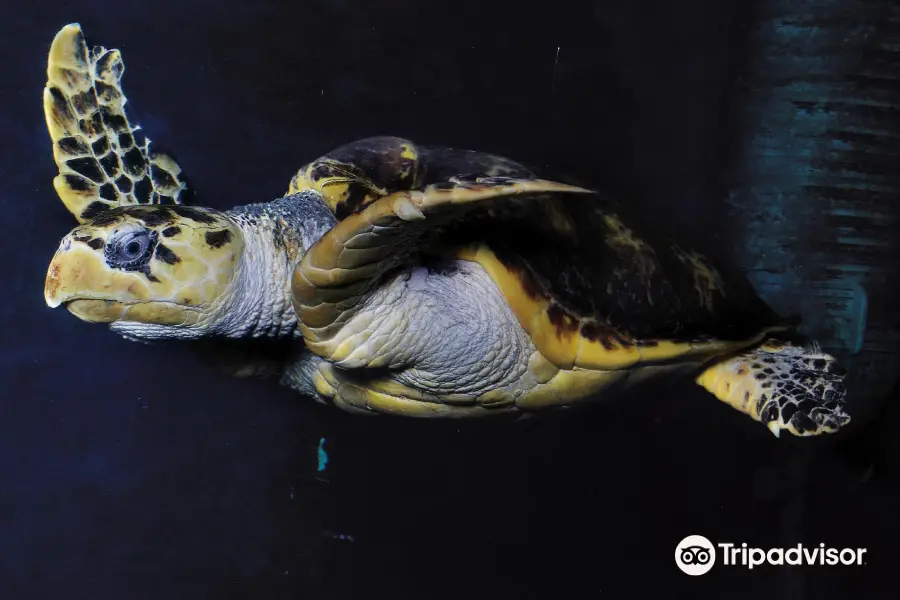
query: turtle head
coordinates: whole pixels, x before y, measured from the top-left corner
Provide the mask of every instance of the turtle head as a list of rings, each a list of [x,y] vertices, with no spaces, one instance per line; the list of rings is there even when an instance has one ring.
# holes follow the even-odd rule
[[[50,307],[65,305],[71,313],[88,322],[109,323],[114,328],[137,338],[192,337],[191,330],[201,330],[222,308],[231,294],[237,266],[244,247],[244,237],[236,224],[224,214],[213,210],[177,205],[161,206],[132,206],[111,209],[74,229],[62,241],[50,264],[45,283],[45,300]]]

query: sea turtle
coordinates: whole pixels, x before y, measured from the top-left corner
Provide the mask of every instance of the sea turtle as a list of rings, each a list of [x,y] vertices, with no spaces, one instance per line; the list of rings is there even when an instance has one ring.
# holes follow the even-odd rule
[[[801,437],[836,431],[851,419],[844,411],[844,369],[769,308],[746,281],[641,220],[626,207],[591,189],[539,178],[524,166],[502,157],[461,150],[426,148],[396,137],[366,138],[337,149],[297,171],[284,197],[223,212],[181,204],[186,189],[175,161],[154,151],[126,117],[120,81],[124,67],[118,51],[95,48],[89,53],[78,24],[62,28],[51,46],[44,106],[59,171],[54,187],[81,224],[62,240],[46,274],[45,297],[49,307],[64,305],[82,320],[107,323],[126,338],[146,340],[211,338],[293,340],[293,354],[279,366],[283,384],[352,412],[448,418],[531,413],[546,408],[572,406],[590,397],[607,398],[661,376],[688,375],[722,401],[766,425],[777,436],[783,429]]]

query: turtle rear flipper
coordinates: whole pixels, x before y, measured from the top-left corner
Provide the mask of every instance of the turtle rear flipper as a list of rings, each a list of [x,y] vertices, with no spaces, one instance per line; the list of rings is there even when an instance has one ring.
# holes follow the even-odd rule
[[[771,338],[760,346],[714,364],[701,373],[696,381],[722,401],[766,425],[778,437],[783,429],[802,437],[835,432],[850,421],[850,417],[844,410],[846,390],[844,382],[846,372],[832,356],[818,350]]]
[[[169,155],[151,150],[150,143],[139,126],[130,124],[124,109],[127,100],[120,87],[124,66],[119,50],[96,47],[89,51],[80,26],[71,23],[60,30],[52,42],[48,58],[47,81],[43,97],[46,122],[53,144],[53,154],[60,173],[54,180],[54,186],[63,203],[79,222],[85,222],[112,207],[139,204],[179,204],[187,189],[179,166]]]

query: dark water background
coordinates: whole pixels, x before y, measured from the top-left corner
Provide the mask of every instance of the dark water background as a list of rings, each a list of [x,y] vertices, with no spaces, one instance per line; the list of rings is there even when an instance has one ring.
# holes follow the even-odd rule
[[[669,386],[663,393],[515,426],[363,419],[325,408],[267,382],[224,379],[183,348],[161,348],[128,342],[42,303],[44,272],[59,240],[74,224],[53,191],[54,166],[41,108],[48,45],[60,26],[80,21],[89,42],[122,49],[129,109],[160,149],[172,150],[204,205],[221,208],[280,196],[297,167],[339,144],[373,134],[401,135],[416,141],[476,148],[563,170],[643,202],[703,249],[729,239],[722,176],[734,154],[736,131],[728,88],[748,51],[742,24],[750,16],[744,4],[732,0],[569,2],[526,4],[329,1],[317,2],[3,2],[0,93],[2,229],[0,367],[0,599],[361,598],[780,598],[897,597],[889,582],[898,533],[894,407],[839,439],[782,440],[689,383]],[[673,564],[674,545],[695,532],[713,539],[766,547],[804,544],[869,548],[863,568],[715,569],[705,577],[687,578]],[[323,436],[330,461],[317,472],[317,445]]]

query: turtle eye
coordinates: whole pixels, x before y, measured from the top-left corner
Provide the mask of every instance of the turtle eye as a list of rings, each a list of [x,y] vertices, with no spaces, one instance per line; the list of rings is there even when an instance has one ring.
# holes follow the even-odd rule
[[[111,266],[126,269],[137,267],[147,262],[153,245],[153,238],[147,230],[141,229],[122,232],[109,241],[105,252],[107,260]]]

